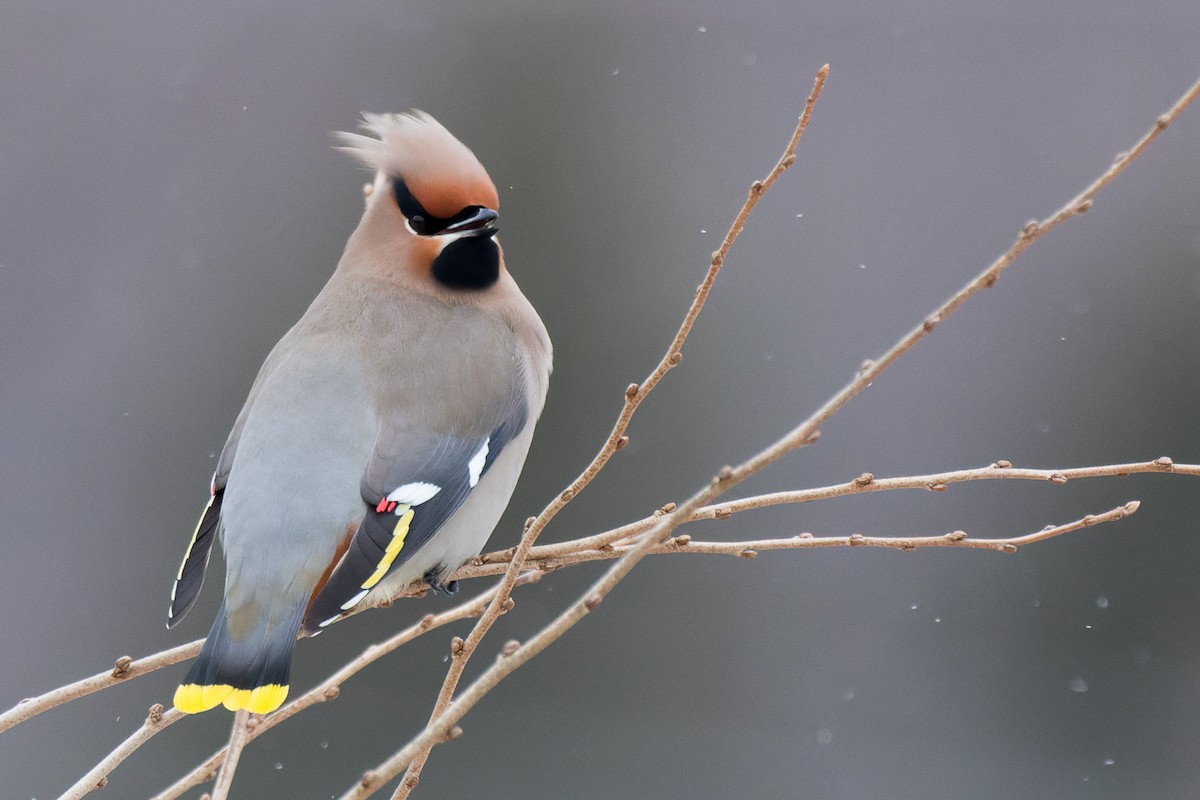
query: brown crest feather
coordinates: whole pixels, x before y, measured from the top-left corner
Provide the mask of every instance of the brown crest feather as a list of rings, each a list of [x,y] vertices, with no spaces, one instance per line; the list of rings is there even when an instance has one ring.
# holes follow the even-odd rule
[[[465,207],[476,205],[498,210],[498,198],[495,186],[474,154],[430,115],[422,111],[413,110],[402,114],[382,114],[364,113],[362,127],[368,135],[344,132],[336,134],[341,144],[339,149],[352,155],[367,166],[388,176],[402,178],[415,198],[434,216],[451,217]]]

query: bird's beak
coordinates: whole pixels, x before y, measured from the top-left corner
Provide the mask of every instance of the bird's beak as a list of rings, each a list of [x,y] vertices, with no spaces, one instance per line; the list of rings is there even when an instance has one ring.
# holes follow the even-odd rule
[[[498,232],[498,213],[494,210],[480,206],[475,213],[464,219],[456,221],[446,227],[438,234],[455,234],[471,236],[490,236]]]

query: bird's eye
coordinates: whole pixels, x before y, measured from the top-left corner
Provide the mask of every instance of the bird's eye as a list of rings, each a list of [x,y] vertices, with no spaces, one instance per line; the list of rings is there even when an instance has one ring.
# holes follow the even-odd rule
[[[393,181],[393,189],[397,204],[403,215],[407,218],[415,233],[424,234],[425,222],[429,215],[412,194],[402,178],[396,177]]]

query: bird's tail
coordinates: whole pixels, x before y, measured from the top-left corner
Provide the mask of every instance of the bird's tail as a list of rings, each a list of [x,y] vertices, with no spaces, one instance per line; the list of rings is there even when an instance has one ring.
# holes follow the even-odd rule
[[[296,608],[269,615],[268,619],[253,627],[242,637],[234,636],[223,602],[209,635],[183,683],[176,690],[173,701],[176,708],[187,713],[198,713],[222,704],[231,711],[245,709],[258,714],[270,713],[281,705],[288,695],[291,658],[306,603],[300,602]]]

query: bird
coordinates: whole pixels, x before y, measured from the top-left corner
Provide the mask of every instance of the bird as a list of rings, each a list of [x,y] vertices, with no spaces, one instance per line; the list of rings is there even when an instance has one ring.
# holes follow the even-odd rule
[[[263,363],[219,457],[208,499],[172,585],[167,627],[175,626],[195,603],[216,538],[221,540],[227,566],[222,603],[200,653],[174,695],[175,708],[194,714],[217,706],[266,715],[286,700],[294,645],[301,631],[315,636],[368,598],[388,599],[413,581],[423,580],[437,593],[453,594],[449,574],[482,550],[510,500],[544,404],[552,366],[552,346],[544,324],[507,269],[497,235],[499,194],[476,155],[426,112],[414,110],[399,114],[362,114],[361,133],[338,133],[340,148],[374,172],[374,182],[364,187],[365,210],[329,280],[296,324],[276,344]]]

